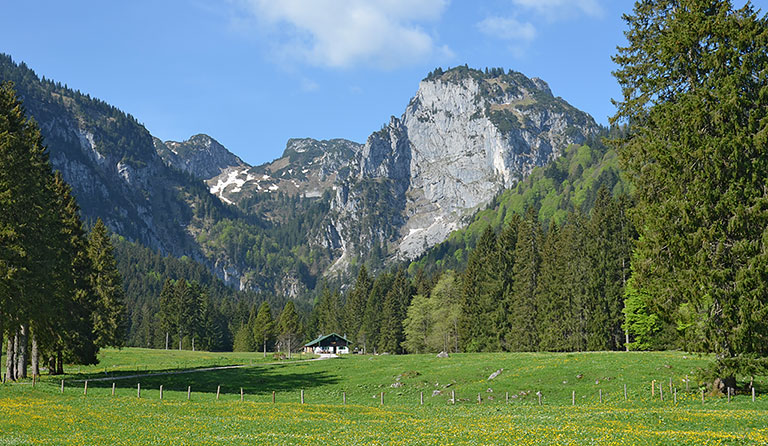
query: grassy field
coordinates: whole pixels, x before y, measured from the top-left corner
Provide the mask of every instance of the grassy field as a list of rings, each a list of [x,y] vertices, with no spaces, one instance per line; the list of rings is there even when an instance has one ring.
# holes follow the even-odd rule
[[[33,388],[30,381],[0,386],[0,444],[16,444],[490,444],[768,444],[768,394],[768,380],[757,380],[758,397],[753,404],[750,395],[737,395],[730,403],[724,398],[707,397],[704,405],[693,376],[709,359],[677,352],[643,353],[519,354],[459,354],[443,360],[431,355],[389,356],[350,356],[334,360],[299,362],[265,360],[261,354],[184,352],[127,349],[104,351],[100,366],[84,367],[65,377],[65,393],[60,393],[60,378],[45,378]],[[242,368],[97,381],[94,380],[154,372],[170,373],[183,369],[237,364],[249,365]],[[650,395],[651,380],[663,383],[664,401]],[[677,403],[669,390],[670,378],[677,391]],[[690,392],[686,392],[685,376],[691,377]],[[87,396],[83,394],[84,379],[89,379]],[[495,379],[488,380],[489,374],[504,369]],[[159,385],[164,387],[163,401],[159,399]],[[455,392],[457,403],[451,405],[451,391]],[[191,400],[187,401],[187,387],[192,387]],[[300,403],[300,390],[304,391],[305,404]],[[142,389],[140,400],[136,395],[139,382]],[[111,395],[112,383],[116,383],[116,396]],[[274,391],[277,404],[271,404]]]

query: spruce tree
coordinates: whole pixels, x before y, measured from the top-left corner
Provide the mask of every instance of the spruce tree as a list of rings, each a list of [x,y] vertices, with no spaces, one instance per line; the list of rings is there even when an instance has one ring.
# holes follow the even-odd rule
[[[274,323],[269,304],[265,301],[259,306],[256,318],[253,327],[253,336],[255,344],[262,347],[264,356],[265,358],[268,344],[272,339],[274,335]]]
[[[460,342],[464,351],[497,351],[500,347],[498,328],[492,319],[493,314],[501,304],[501,285],[498,272],[498,250],[496,234],[489,225],[484,231],[479,240],[475,249],[471,252],[466,270],[463,279],[463,289],[462,314],[459,326]]]
[[[288,353],[288,357],[290,358],[293,350],[297,349],[301,334],[301,327],[299,317],[292,301],[288,301],[281,312],[277,329],[279,334],[278,339]]]
[[[344,308],[345,326],[348,339],[355,344],[359,344],[359,338],[362,333],[366,305],[372,286],[372,282],[365,266],[363,265],[358,274],[355,284],[352,289],[348,294]]]
[[[768,164],[768,19],[758,16],[750,4],[734,11],[730,1],[682,2],[671,0],[638,1],[632,13],[624,17],[628,25],[627,43],[614,58],[619,68],[615,73],[624,93],[612,122],[631,123],[628,137],[620,142],[619,150],[624,165],[636,189],[636,220],[640,236],[632,263],[636,289],[653,297],[658,317],[671,326],[682,319],[683,312],[696,314],[699,347],[718,355],[722,376],[733,376],[735,369],[727,367],[736,359],[768,354],[768,242],[764,228],[768,227],[768,199],[765,192]]]
[[[536,291],[539,279],[540,263],[541,228],[536,210],[532,207],[527,210],[525,218],[520,222],[515,253],[515,260],[513,272],[513,286],[510,297],[504,301],[509,302],[509,323],[510,329],[507,335],[506,343],[512,351],[534,351],[538,349],[538,330],[536,324],[537,305],[536,298]]]
[[[96,343],[101,347],[107,346],[120,347],[124,345],[126,336],[125,303],[125,294],[122,282],[122,278],[118,272],[108,231],[102,220],[98,218],[91,231],[88,246],[88,254],[92,265],[91,284],[96,296],[96,304],[94,314],[94,328],[96,335]]]

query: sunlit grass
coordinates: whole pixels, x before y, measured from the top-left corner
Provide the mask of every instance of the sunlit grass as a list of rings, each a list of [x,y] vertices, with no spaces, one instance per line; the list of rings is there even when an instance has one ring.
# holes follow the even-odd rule
[[[759,394],[754,404],[750,395],[737,395],[730,404],[723,398],[708,398],[703,406],[697,385],[693,381],[685,393],[685,377],[692,378],[708,359],[677,352],[645,353],[523,354],[463,354],[440,360],[432,355],[392,356],[351,356],[336,360],[268,365],[256,359],[262,355],[182,352],[184,360],[196,367],[243,361],[254,366],[217,371],[116,380],[116,396],[111,395],[111,381],[92,381],[99,373],[98,365],[67,377],[63,395],[58,378],[46,378],[33,388],[30,381],[0,386],[0,444],[469,444],[768,444],[768,398]],[[133,370],[128,362],[146,363],[149,370],[169,370],[175,366],[169,352],[128,349],[106,352],[102,362],[123,370]],[[651,379],[664,384],[665,400],[650,395]],[[676,405],[668,391],[670,377],[678,392]],[[489,382],[488,375],[503,367],[501,374]],[[90,379],[87,396],[83,394],[84,378]],[[164,385],[163,401],[159,399],[159,385]],[[137,383],[142,385],[141,399],[137,398]],[[457,404],[451,404],[451,391],[455,392]],[[300,404],[300,391],[304,390],[305,404]],[[192,386],[191,400],[187,400],[187,387]],[[535,392],[543,393],[541,406]],[[342,394],[346,394],[347,406],[342,405]],[[626,383],[628,392],[625,402],[623,389]],[[573,391],[576,395],[576,406],[572,405]],[[277,403],[272,403],[273,390]]]

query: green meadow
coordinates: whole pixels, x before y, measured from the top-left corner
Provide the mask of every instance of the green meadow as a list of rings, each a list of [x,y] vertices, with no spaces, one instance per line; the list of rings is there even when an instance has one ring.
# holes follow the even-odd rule
[[[84,445],[89,444],[429,444],[620,444],[768,444],[768,379],[756,378],[756,401],[746,392],[731,399],[707,395],[703,404],[696,374],[710,359],[680,352],[515,353],[457,354],[443,360],[432,355],[382,356],[348,356],[332,360],[312,361],[298,357],[291,361],[278,361],[258,353],[220,353],[134,349],[104,350],[97,366],[69,368],[62,394],[60,377],[43,376],[33,387],[31,380],[0,386],[0,444]],[[244,367],[188,372],[193,369],[235,365]],[[665,396],[662,402],[658,387],[651,396],[651,381],[660,383]],[[489,380],[491,373],[502,370],[495,378]]]

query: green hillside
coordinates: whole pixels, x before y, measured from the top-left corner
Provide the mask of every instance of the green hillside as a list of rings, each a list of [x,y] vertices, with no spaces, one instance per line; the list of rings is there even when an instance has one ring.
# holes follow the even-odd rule
[[[572,145],[565,150],[563,155],[545,166],[534,168],[531,174],[514,187],[503,192],[483,210],[474,215],[466,227],[452,233],[446,241],[430,249],[410,266],[411,273],[421,268],[427,271],[450,269],[464,269],[469,252],[473,249],[484,230],[490,225],[497,233],[509,222],[513,215],[523,215],[530,206],[538,211],[539,220],[545,228],[551,220],[561,224],[569,212],[578,211],[588,213],[594,204],[599,189],[604,185],[616,197],[630,193],[630,186],[622,176],[616,151],[608,146],[604,140],[616,137],[620,131],[603,129],[599,135],[584,145]]]

